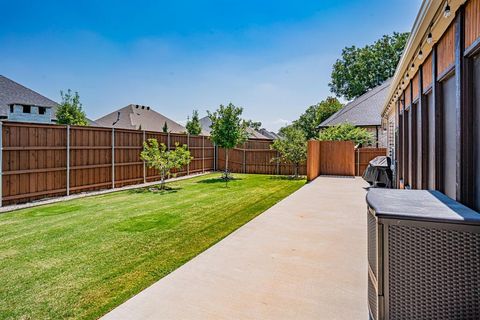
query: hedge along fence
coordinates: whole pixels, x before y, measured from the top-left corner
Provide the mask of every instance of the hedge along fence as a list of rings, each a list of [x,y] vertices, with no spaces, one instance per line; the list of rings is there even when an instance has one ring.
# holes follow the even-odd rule
[[[228,163],[228,167],[229,171],[236,173],[263,174],[282,175],[293,175],[295,172],[295,166],[292,164],[282,163],[274,159],[279,157],[278,153],[270,148],[272,142],[271,140],[251,139],[233,149],[230,149],[228,154],[229,158]],[[225,170],[226,149],[218,148],[218,170]],[[299,166],[299,175],[306,175],[306,163]]]
[[[95,127],[85,127],[9,122],[3,122],[1,140],[2,153],[0,151],[2,165],[1,176],[1,204],[10,204],[33,201],[41,198],[61,196],[82,192],[113,188],[161,180],[155,169],[148,169],[140,158],[140,153],[143,147],[143,141],[150,138],[155,138],[166,145],[171,149],[175,147],[175,143],[186,144],[194,158],[189,165],[175,172],[178,176],[215,170],[215,149],[209,138],[204,136],[190,136],[186,134],[173,134],[136,130],[130,130]]]

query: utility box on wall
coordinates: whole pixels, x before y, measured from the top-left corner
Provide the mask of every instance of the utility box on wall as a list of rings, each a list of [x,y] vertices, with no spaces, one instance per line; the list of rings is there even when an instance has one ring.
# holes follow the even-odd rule
[[[437,191],[412,190],[373,189],[367,194],[368,212],[368,303],[371,319],[379,320],[416,319],[480,319],[480,214],[460,204]]]

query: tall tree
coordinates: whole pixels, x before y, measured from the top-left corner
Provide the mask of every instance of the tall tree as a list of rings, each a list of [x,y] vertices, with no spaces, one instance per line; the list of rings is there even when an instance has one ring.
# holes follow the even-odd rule
[[[187,119],[186,127],[187,131],[190,135],[195,135],[195,136],[200,134],[202,130],[201,125],[199,119],[198,112],[197,110],[193,110],[191,121],[190,119]]]
[[[327,119],[333,114],[344,106],[339,102],[337,98],[333,97],[327,97],[326,99],[315,105],[310,106],[297,120],[293,121],[292,126],[301,130],[302,130],[307,140],[316,138],[318,134],[318,130],[317,128],[321,123]],[[280,129],[280,134],[284,135],[284,128]]]
[[[217,146],[227,150],[225,166],[225,177],[228,177],[228,151],[237,145],[242,143],[247,140],[248,136],[246,130],[248,126],[247,122],[241,118],[243,108],[237,107],[231,103],[226,106],[222,105],[214,112],[207,111],[209,117],[212,123],[211,126],[210,138]]]
[[[157,139],[149,139],[143,143],[143,150],[140,155],[141,159],[144,160],[149,168],[155,168],[159,172],[161,179],[160,190],[165,189],[165,179],[169,177],[172,169],[179,169],[187,165],[193,159],[190,154],[186,145],[180,146],[177,142],[175,145],[175,149],[168,151],[166,145],[162,143],[159,145]]]
[[[278,151],[280,155],[277,161],[281,160],[288,163],[294,164],[295,168],[295,177],[298,177],[299,166],[306,160],[307,156],[307,141],[305,136],[302,130],[291,126],[285,128],[281,139],[277,139],[272,143],[271,148],[274,150]]]
[[[167,133],[168,133],[168,126],[166,121],[165,120],[163,127],[162,128],[162,132]]]
[[[57,109],[56,113],[57,123],[62,124],[71,125],[86,126],[88,123],[85,113],[82,108],[82,106],[78,92],[72,92],[69,88],[66,92],[60,91],[62,101]]]
[[[361,49],[354,46],[343,48],[341,58],[334,63],[329,86],[331,91],[337,95],[350,100],[359,96],[382,83],[387,79],[393,76],[397,65],[403,52],[409,33],[398,33],[396,32],[391,35],[385,35],[371,45],[367,45]]]

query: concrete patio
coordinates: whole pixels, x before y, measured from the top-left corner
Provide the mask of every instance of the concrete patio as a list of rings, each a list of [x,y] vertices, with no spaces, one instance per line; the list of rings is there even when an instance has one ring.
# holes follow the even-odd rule
[[[192,260],[107,314],[102,319],[303,319],[367,319],[367,280],[366,225],[365,182],[358,178],[319,177]]]

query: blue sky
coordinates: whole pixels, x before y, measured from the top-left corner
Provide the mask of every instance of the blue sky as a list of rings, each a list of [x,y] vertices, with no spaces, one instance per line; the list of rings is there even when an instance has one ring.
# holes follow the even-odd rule
[[[202,116],[222,103],[232,102],[243,107],[245,118],[261,121],[267,129],[276,130],[287,121],[295,120],[309,105],[319,102],[330,94],[328,86],[332,65],[345,46],[353,45],[362,46],[392,31],[410,31],[421,1],[417,0],[273,1],[246,0],[190,1],[0,1],[0,7],[3,12],[0,22],[0,73],[57,101],[61,89],[71,89],[79,92],[87,115],[93,119],[131,103],[148,105],[176,121],[184,121],[193,109],[198,109]]]

